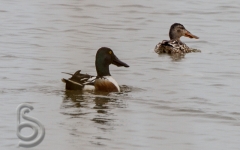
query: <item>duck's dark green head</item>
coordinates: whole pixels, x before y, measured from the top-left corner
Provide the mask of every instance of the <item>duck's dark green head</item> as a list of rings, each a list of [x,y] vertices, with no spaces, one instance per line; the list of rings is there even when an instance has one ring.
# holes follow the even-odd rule
[[[103,47],[99,49],[96,54],[96,59],[95,63],[96,69],[98,76],[109,76],[111,75],[109,71],[109,65],[112,64],[117,65],[115,66],[121,67],[119,66],[129,67],[129,65],[128,65],[117,58],[116,56],[111,49],[106,47]]]

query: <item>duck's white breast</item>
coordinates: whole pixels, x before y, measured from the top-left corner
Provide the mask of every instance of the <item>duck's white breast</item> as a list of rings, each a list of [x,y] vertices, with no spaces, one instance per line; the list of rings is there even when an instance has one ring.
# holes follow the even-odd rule
[[[104,78],[112,83],[117,87],[118,91],[119,92],[120,92],[120,88],[118,84],[115,79],[111,76],[104,76]]]
[[[95,90],[95,86],[91,85],[85,85],[83,88],[84,91],[94,91]]]

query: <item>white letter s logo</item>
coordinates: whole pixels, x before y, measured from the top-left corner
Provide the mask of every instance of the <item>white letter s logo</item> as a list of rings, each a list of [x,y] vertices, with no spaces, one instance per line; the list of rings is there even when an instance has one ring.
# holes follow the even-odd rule
[[[44,138],[45,134],[45,129],[44,127],[37,119],[26,115],[26,113],[30,113],[29,112],[34,109],[33,108],[30,104],[25,104],[20,104],[17,108],[17,135],[19,139],[24,140],[19,142],[19,146],[24,147],[33,147],[41,143]],[[26,128],[24,127],[28,127],[33,129],[33,134],[29,136],[22,136],[20,133],[21,129]],[[22,118],[31,122],[20,122],[20,116],[22,116]],[[37,139],[38,134],[38,130],[39,128],[41,132],[39,137]],[[31,123],[32,122],[34,123]]]

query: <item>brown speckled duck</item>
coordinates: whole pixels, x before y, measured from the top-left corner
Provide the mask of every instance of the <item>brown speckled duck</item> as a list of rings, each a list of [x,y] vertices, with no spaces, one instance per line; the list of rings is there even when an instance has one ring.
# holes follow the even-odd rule
[[[180,38],[183,36],[191,38],[199,39],[200,38],[196,36],[191,33],[187,30],[185,28],[182,24],[178,23],[174,23],[170,28],[169,34],[170,40],[164,40],[156,45],[155,50],[155,52],[159,54],[163,53],[174,54],[183,54],[193,52],[201,52],[200,50],[189,48],[185,43],[181,42]]]

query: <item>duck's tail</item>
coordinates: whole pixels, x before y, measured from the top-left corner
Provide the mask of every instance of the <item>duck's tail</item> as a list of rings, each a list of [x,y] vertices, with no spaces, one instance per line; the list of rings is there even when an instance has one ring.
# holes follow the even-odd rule
[[[72,76],[71,78],[67,79],[63,78],[62,81],[62,82],[66,83],[66,89],[69,90],[81,90],[87,85],[93,85],[95,80],[92,79],[96,79],[94,77],[87,74],[80,74],[81,70],[76,71],[74,74],[73,74],[65,72],[61,72]]]

